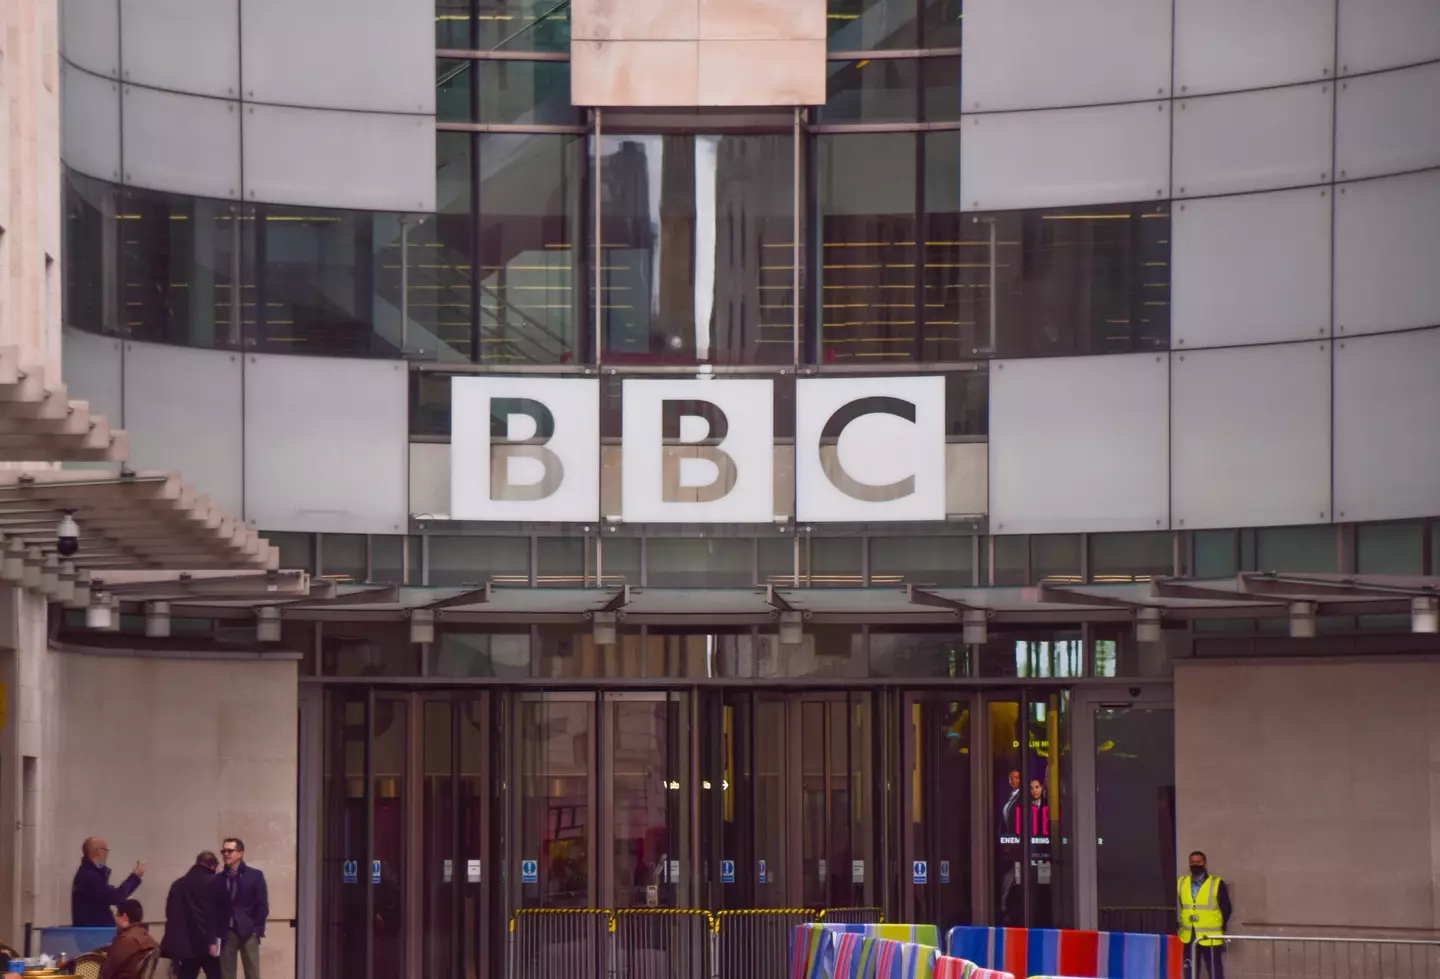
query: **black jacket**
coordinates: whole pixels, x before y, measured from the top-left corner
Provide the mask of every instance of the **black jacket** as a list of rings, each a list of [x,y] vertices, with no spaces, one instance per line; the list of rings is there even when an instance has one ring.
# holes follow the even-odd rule
[[[130,896],[141,885],[141,879],[133,874],[127,877],[119,887],[111,887],[109,883],[111,868],[100,866],[85,858],[77,870],[72,885],[72,924],[76,927],[114,927],[115,921],[112,908]]]
[[[234,897],[231,896],[231,876],[223,866],[215,877],[212,885],[216,900],[217,937],[223,937],[232,929],[241,940],[254,936],[263,938],[269,913],[267,885],[263,873],[241,861],[234,877]]]
[[[161,945],[161,955],[172,960],[196,959],[208,957],[210,946],[218,936],[220,927],[216,920],[216,893],[214,887],[214,873],[197,864],[171,885],[166,902],[166,925]]]

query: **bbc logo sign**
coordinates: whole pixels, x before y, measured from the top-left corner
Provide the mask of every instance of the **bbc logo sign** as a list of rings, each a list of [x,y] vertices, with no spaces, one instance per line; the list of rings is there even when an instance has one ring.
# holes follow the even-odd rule
[[[770,380],[710,378],[662,379],[633,378],[622,381],[621,518],[626,522],[768,523],[774,519],[774,391]],[[863,377],[805,378],[796,380],[795,457],[797,520],[807,522],[908,521],[945,519],[945,392],[943,376]],[[597,379],[472,376],[452,379],[451,517],[462,520],[558,522],[600,519],[600,383]]]

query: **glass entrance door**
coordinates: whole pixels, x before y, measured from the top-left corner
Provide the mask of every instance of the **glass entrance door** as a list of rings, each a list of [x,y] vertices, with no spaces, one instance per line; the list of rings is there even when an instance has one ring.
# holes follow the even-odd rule
[[[986,768],[975,763],[974,713],[977,701],[973,694],[955,691],[929,691],[908,693],[903,697],[900,728],[902,768],[900,836],[901,904],[903,920],[936,923],[943,932],[956,925],[975,923],[974,910],[977,905],[972,857],[978,821],[973,818],[975,798],[988,799],[983,778],[977,795],[976,781]]]

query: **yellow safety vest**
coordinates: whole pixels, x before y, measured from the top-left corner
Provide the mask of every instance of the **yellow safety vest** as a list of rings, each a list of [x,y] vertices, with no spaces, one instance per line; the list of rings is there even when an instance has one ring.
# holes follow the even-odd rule
[[[1206,878],[1192,897],[1191,876],[1180,877],[1178,882],[1179,922],[1178,934],[1182,942],[1188,944],[1194,939],[1202,946],[1221,946],[1224,923],[1219,903],[1220,878],[1212,876]]]

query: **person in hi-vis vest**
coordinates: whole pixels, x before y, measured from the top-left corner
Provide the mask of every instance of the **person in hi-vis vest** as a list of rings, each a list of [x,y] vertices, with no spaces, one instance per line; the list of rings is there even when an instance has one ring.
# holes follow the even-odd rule
[[[1226,933],[1233,908],[1225,881],[1208,874],[1206,854],[1195,850],[1189,857],[1190,874],[1179,878],[1177,886],[1178,934],[1185,947],[1184,970],[1187,979],[1199,979],[1191,971],[1193,961],[1206,968],[1211,979],[1224,979],[1222,935]]]

